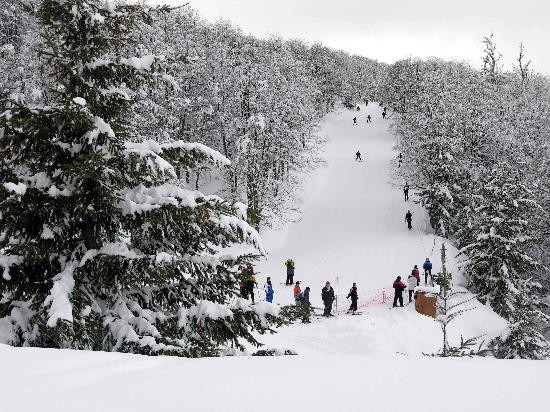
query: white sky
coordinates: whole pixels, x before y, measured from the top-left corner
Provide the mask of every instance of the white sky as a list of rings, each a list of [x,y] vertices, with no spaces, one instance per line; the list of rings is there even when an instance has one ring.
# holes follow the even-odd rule
[[[300,38],[310,42],[319,41],[328,46],[391,63],[397,59],[410,56],[422,58],[432,56],[448,59],[465,60],[480,67],[482,52],[481,38],[493,31],[498,48],[503,55],[502,63],[509,69],[517,57],[517,50],[520,42],[524,43],[527,56],[532,62],[532,67],[539,72],[550,74],[550,56],[547,45],[550,38],[550,0],[353,0],[153,0],[154,2],[174,5],[187,3],[211,22],[221,18],[231,21],[248,33],[261,37],[276,33],[285,38]]]

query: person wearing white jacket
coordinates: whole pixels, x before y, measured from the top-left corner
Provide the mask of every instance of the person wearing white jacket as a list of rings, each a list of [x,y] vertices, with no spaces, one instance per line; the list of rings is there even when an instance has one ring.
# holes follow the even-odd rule
[[[417,280],[416,276],[411,273],[408,277],[407,280],[407,284],[409,300],[409,303],[411,303],[414,291],[414,289],[417,285]]]

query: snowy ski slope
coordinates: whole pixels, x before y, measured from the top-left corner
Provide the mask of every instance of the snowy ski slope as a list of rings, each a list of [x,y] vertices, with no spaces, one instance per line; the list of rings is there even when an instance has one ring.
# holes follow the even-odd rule
[[[302,289],[310,285],[312,305],[322,307],[321,290],[327,280],[334,286],[339,298],[338,312],[342,314],[350,306],[345,298],[354,281],[358,284],[360,316],[345,316],[313,323],[307,327],[296,325],[281,330],[275,335],[260,338],[267,346],[295,348],[300,354],[405,354],[414,356],[436,352],[441,344],[440,326],[430,318],[417,314],[412,304],[403,309],[387,310],[391,305],[393,297],[392,283],[398,274],[405,280],[415,264],[421,269],[425,258],[429,257],[433,263],[433,273],[437,273],[441,267],[440,252],[443,239],[432,234],[425,212],[411,189],[409,202],[405,202],[402,191],[403,182],[398,180],[396,154],[393,149],[394,137],[387,131],[390,121],[381,119],[382,108],[372,102],[367,109],[363,104],[360,112],[343,109],[328,115],[322,125],[322,131],[329,139],[323,156],[328,166],[318,170],[308,183],[303,198],[303,214],[299,222],[289,224],[282,230],[263,233],[264,245],[270,256],[258,265],[259,272],[258,283],[262,286],[266,275],[271,275],[275,289],[275,301],[284,304],[293,302],[292,288],[283,284],[287,274],[283,263],[288,257],[296,261],[295,281],[300,279]],[[457,343],[461,335],[469,337],[487,334],[486,340],[500,334],[507,324],[489,309],[476,301],[469,304],[475,310],[454,321],[451,328],[451,336]],[[455,258],[457,250],[447,242],[449,268],[453,274],[456,291],[463,283]],[[413,229],[408,231],[404,218],[409,208],[413,214]],[[363,162],[354,161],[357,150],[361,151]],[[365,121],[369,113],[372,119],[371,124]],[[357,117],[357,125],[353,124],[353,117]]]
[[[262,286],[267,274],[274,279],[275,303],[284,304],[292,301],[292,289],[284,286],[286,258],[292,257],[297,263],[295,279],[312,288],[312,302],[320,307],[320,291],[325,281],[339,279],[340,310],[344,307],[346,294],[353,281],[357,282],[363,314],[359,316],[342,315],[329,319],[315,319],[308,325],[297,324],[279,330],[277,334],[259,337],[269,347],[295,349],[300,356],[274,357],[234,357],[203,359],[186,359],[64,350],[0,347],[0,411],[42,411],[46,412],[93,411],[286,411],[500,411],[548,411],[545,393],[550,362],[426,358],[421,352],[431,353],[439,349],[441,337],[439,327],[433,319],[417,314],[412,305],[389,310],[390,301],[381,302],[384,288],[391,294],[391,283],[397,274],[406,277],[414,264],[421,265],[426,256],[432,258],[435,272],[440,268],[439,251],[442,240],[429,233],[425,214],[419,205],[402,201],[401,182],[392,180],[393,138],[377,104],[358,112],[344,110],[328,115],[323,124],[323,132],[330,139],[324,154],[327,165],[312,176],[303,195],[303,213],[299,222],[287,225],[283,230],[264,233],[264,245],[270,253],[269,258],[259,264],[258,283]],[[477,308],[451,324],[451,340],[487,333],[487,339],[501,332],[507,324],[484,305],[471,303]],[[458,289],[462,281],[454,257],[456,251],[449,246],[450,266]],[[414,214],[412,231],[407,230],[403,218],[408,207]],[[356,150],[362,151],[363,163],[353,161]],[[365,118],[369,112],[374,121],[367,125]],[[356,115],[358,126],[351,124]]]

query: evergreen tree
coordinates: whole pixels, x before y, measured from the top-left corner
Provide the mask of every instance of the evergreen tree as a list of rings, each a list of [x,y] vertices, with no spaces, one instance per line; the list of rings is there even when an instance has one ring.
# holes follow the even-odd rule
[[[247,242],[262,252],[258,234],[244,220],[242,204],[232,207],[219,198],[186,189],[177,180],[179,174],[205,165],[220,166],[230,163],[225,157],[203,145],[171,140],[161,144],[130,133],[129,120],[140,87],[162,78],[163,57],[154,55],[130,56],[136,31],[150,21],[152,13],[169,11],[107,0],[42,1],[37,16],[47,48],[42,53],[52,71],[52,105],[32,108],[12,101],[0,119],[0,180],[5,190],[0,193],[0,265],[3,269],[0,308],[0,341],[14,345],[56,347],[191,356],[216,355],[222,346],[242,347],[241,338],[257,345],[251,331],[266,332],[277,311],[268,303],[251,306],[237,297],[236,266],[251,256],[219,257],[220,249],[234,243]]]
[[[462,249],[461,253],[467,256],[466,271],[469,277],[469,285],[479,296],[482,301],[488,301],[497,313],[509,320],[513,312],[516,288],[521,277],[536,267],[538,263],[527,254],[533,240],[530,236],[531,227],[528,219],[536,205],[530,198],[530,193],[523,183],[519,172],[510,170],[508,165],[500,165],[491,172],[487,178],[481,181],[478,196],[479,205],[477,209],[478,217],[473,224],[473,242]]]
[[[514,311],[511,313],[509,331],[507,335],[504,339],[500,337],[496,339],[492,342],[495,354],[499,358],[546,359],[550,354],[550,342],[539,331],[541,324],[548,324],[550,317],[537,308],[544,306],[538,297],[541,289],[541,285],[529,279],[521,282],[515,297],[514,306]]]

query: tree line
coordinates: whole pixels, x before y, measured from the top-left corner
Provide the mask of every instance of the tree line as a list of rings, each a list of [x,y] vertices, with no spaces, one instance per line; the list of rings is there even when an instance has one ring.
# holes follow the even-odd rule
[[[404,59],[393,64],[387,70],[384,84],[380,91],[380,99],[393,109],[393,131],[398,138],[397,149],[403,156],[402,179],[415,185],[421,202],[427,209],[432,227],[437,234],[452,239],[458,246],[470,290],[511,323],[508,333],[492,342],[497,355],[503,357],[543,358],[548,355],[549,344],[544,335],[549,320],[546,301],[550,290],[548,271],[550,260],[550,222],[548,214],[550,207],[550,145],[550,79],[531,70],[521,44],[514,70],[505,72],[499,62],[500,56],[492,35],[483,39],[483,67],[479,71],[464,63],[437,60]]]
[[[341,100],[349,106],[357,100],[372,96],[371,85],[384,67],[374,61],[324,47],[276,38],[261,40],[244,34],[228,23],[206,23],[189,8],[172,9],[108,0],[15,2],[0,0],[0,182],[0,294],[0,342],[18,346],[36,346],[188,356],[210,356],[243,348],[244,341],[259,346],[254,333],[264,334],[298,314],[261,301],[253,305],[237,296],[242,268],[264,253],[256,228],[286,219],[295,204],[296,191],[307,171],[316,165],[323,137],[318,135],[317,122]],[[225,247],[248,243],[252,254],[223,254]]]

